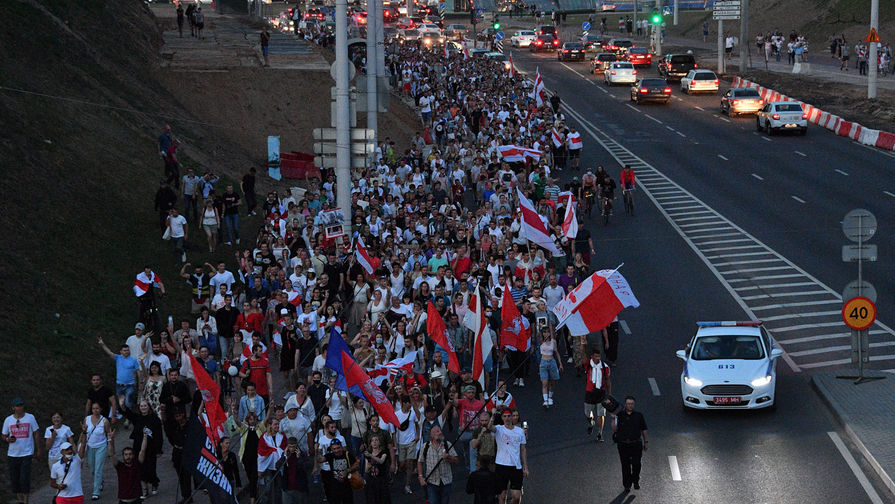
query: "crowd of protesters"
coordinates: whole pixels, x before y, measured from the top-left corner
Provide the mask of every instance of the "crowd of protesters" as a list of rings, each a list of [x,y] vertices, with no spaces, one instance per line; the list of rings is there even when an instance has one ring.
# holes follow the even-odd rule
[[[69,484],[73,461],[83,457],[92,475],[91,498],[98,501],[109,484],[101,478],[105,458],[112,455],[119,477],[118,499],[133,503],[157,494],[163,439],[171,445],[173,470],[177,473],[179,501],[189,502],[196,485],[182,461],[188,419],[202,412],[202,395],[196,391],[193,358],[221,387],[227,434],[217,446],[225,473],[234,488],[243,488],[249,502],[304,503],[319,482],[329,503],[351,502],[362,485],[367,503],[389,503],[393,487],[406,494],[423,493],[430,504],[447,503],[455,474],[466,476],[467,490],[480,503],[518,502],[529,470],[525,449],[528,434],[510,387],[525,387],[534,375],[542,382],[543,408],[554,407],[553,387],[565,365],[587,375],[585,413],[589,434],[596,424],[601,442],[609,373],[618,353],[617,322],[591,340],[560,331],[551,308],[592,272],[593,241],[583,225],[574,239],[556,238],[557,255],[530,244],[522,234],[517,189],[533,202],[548,228],[559,238],[564,208],[591,190],[610,192],[615,186],[607,172],[580,168],[571,140],[581,138],[573,127],[566,126],[558,98],[536,97],[523,77],[490,60],[402,46],[388,56],[394,89],[420,107],[423,129],[401,151],[390,138],[379,143],[372,168],[354,170],[351,183],[336,183],[332,174],[302,194],[270,192],[258,207],[253,168],[237,189],[231,184],[216,194],[217,174],[180,173],[176,139],[168,126],[158,140],[166,175],[155,201],[161,228],[171,240],[191,297],[174,301],[187,317],[160,316],[155,298],[166,293],[165,284],[149,265],[138,274],[133,289],[139,300],[139,320],[130,336],[109,348],[115,334],[100,335],[96,344],[117,366],[114,387],[99,374],[92,376],[78,435],[56,413],[45,435],[53,484],[65,504],[76,504],[80,485]],[[345,339],[355,361],[369,371],[411,355],[413,360],[383,381],[382,388],[399,421],[399,427],[383,421],[368,402],[336,388],[337,376],[326,364],[329,341],[336,334]],[[464,323],[473,293],[481,297],[494,350],[485,361],[482,380],[472,378],[474,335]],[[18,398],[2,432],[13,453],[31,440],[39,453],[38,425]],[[510,298],[530,329],[531,343],[528,350],[500,348],[502,302]],[[334,208],[337,191],[351,190],[352,236],[328,237],[321,214]],[[461,372],[449,371],[449,353],[426,332],[430,303],[444,321]],[[507,163],[497,151],[504,144],[542,151],[538,159]],[[200,247],[187,247],[191,226],[203,228],[214,262],[197,260]],[[119,428],[130,429],[132,444],[117,454],[109,442]],[[17,465],[13,486],[21,502],[28,502],[23,468]],[[240,213],[264,217],[258,229],[239,228]],[[350,244],[365,242],[371,268],[359,262]],[[625,473],[626,490],[639,479],[639,454],[634,474]],[[560,188],[558,173],[573,170],[572,182]]]

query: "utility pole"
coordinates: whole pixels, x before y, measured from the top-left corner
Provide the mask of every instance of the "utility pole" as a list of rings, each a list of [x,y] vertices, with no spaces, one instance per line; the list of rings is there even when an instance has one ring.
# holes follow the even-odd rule
[[[871,37],[867,37],[870,39],[869,43],[868,67],[868,99],[874,99],[877,97],[877,64],[878,52],[877,41]],[[871,9],[870,24],[871,30],[874,34],[878,29],[879,5],[879,0],[871,0]]]
[[[725,47],[725,39],[723,33],[723,20],[718,19],[718,32],[717,45],[718,59],[717,68],[719,76],[725,74],[725,55],[724,51]]]
[[[336,116],[335,120],[336,130],[336,166],[335,171],[337,182],[337,203],[343,212],[343,228],[346,235],[351,237],[351,212],[350,187],[351,183],[350,120],[349,95],[349,67],[347,36],[348,29],[347,18],[347,0],[336,0],[336,41],[335,46],[336,62]]]
[[[637,33],[638,13],[638,1],[634,0],[633,7],[633,22],[635,29],[635,33]],[[596,19],[595,19],[595,21],[600,21]]]
[[[385,62],[384,18],[384,6],[381,0],[373,0],[376,4],[377,19],[376,40],[377,66],[376,64],[377,89],[377,93],[381,93],[380,89],[387,92],[389,84],[386,77],[387,69]],[[386,105],[386,103],[380,103],[378,99],[380,95],[377,95],[377,103],[381,111]],[[378,141],[378,129],[376,135]]]
[[[678,0],[674,0],[673,3],[673,23],[676,27],[678,24],[678,19],[679,2]]]
[[[366,100],[367,128],[377,132],[378,128],[378,111],[377,74],[378,60],[376,39],[377,27],[378,23],[382,22],[377,13],[376,4],[383,0],[367,0],[366,54]]]
[[[749,0],[742,0],[741,5],[740,32],[740,38],[739,42],[740,46],[740,72],[745,71],[749,66],[748,62],[750,46],[749,42],[749,25],[748,21],[749,11]]]
[[[407,17],[413,17],[414,15],[414,0],[407,0],[406,5]]]

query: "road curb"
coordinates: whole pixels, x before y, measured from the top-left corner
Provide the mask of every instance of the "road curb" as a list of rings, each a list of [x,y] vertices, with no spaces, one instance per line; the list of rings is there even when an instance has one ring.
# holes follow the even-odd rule
[[[817,375],[811,377],[812,386],[822,401],[828,406],[850,439],[858,449],[861,454],[874,470],[887,488],[891,493],[895,494],[895,481],[892,476],[882,466],[872,454],[860,437],[851,427],[851,417],[832,397],[829,391],[823,383],[819,380]]]

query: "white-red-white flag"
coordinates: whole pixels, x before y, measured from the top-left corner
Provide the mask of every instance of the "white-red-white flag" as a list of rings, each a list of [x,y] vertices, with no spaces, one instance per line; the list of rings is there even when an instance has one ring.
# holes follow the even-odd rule
[[[464,60],[469,60],[470,56],[469,49],[465,40],[462,43],[463,52],[464,58]]]
[[[160,277],[152,270],[148,276],[145,271],[139,273],[136,277],[133,287],[133,290],[136,296],[139,297],[144,295],[161,281]]]
[[[376,365],[374,369],[367,373],[375,384],[382,386],[386,379],[392,384],[395,378],[400,371],[413,376],[413,365],[418,351],[407,352],[402,358],[397,358],[384,364]]]
[[[512,56],[512,54],[511,53],[509,57],[509,61],[510,69],[509,67],[511,77],[515,77],[516,76],[516,72]]]
[[[472,378],[478,381],[484,388],[485,380],[484,365],[491,353],[493,344],[484,311],[484,306],[482,302],[480,292],[477,292],[471,296],[469,308],[464,318],[463,325],[471,330],[474,335]]]
[[[444,55],[445,59],[449,59],[450,56],[448,46],[449,48],[449,44],[447,43],[445,43],[443,47],[444,51]]]
[[[573,204],[569,203],[566,206],[565,216],[561,227],[562,229],[563,236],[571,240],[576,238],[578,230],[578,224],[576,212]]]
[[[358,262],[369,275],[373,275],[374,271],[373,261],[368,254],[363,242],[362,238],[358,237],[356,242],[355,253],[356,259]]]
[[[576,131],[577,132],[570,132],[567,137],[568,144],[570,150],[580,150],[583,146],[582,138],[580,133]]]
[[[561,135],[557,130],[555,127],[551,129],[552,134],[552,138],[554,146],[557,148],[561,147],[563,144],[563,140]]]
[[[543,80],[540,75],[539,70],[540,69],[536,69],[536,77],[534,82],[534,86],[530,97],[535,100],[536,105],[539,107],[544,104],[543,95],[545,87]]]
[[[565,254],[557,247],[540,216],[536,212],[532,203],[524,195],[517,187],[517,194],[520,204],[520,209],[522,216],[522,224],[521,235],[530,241],[542,247],[551,252],[554,257],[564,256]]]
[[[515,145],[502,145],[497,147],[498,151],[503,159],[508,162],[523,162],[527,159],[530,159],[536,162],[540,159],[543,153],[539,150]]]
[[[627,281],[617,270],[599,270],[586,279],[568,294],[552,309],[558,320],[557,330],[565,325],[573,336],[580,336],[599,331],[608,326],[623,309],[629,307],[639,307],[639,302],[634,295]]]

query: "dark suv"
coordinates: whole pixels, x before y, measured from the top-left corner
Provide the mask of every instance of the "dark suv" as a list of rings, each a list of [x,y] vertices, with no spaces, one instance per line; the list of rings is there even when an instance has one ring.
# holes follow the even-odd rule
[[[672,79],[679,80],[688,74],[690,70],[698,68],[695,58],[692,54],[668,54],[658,61],[658,71],[661,76],[667,79]]]

